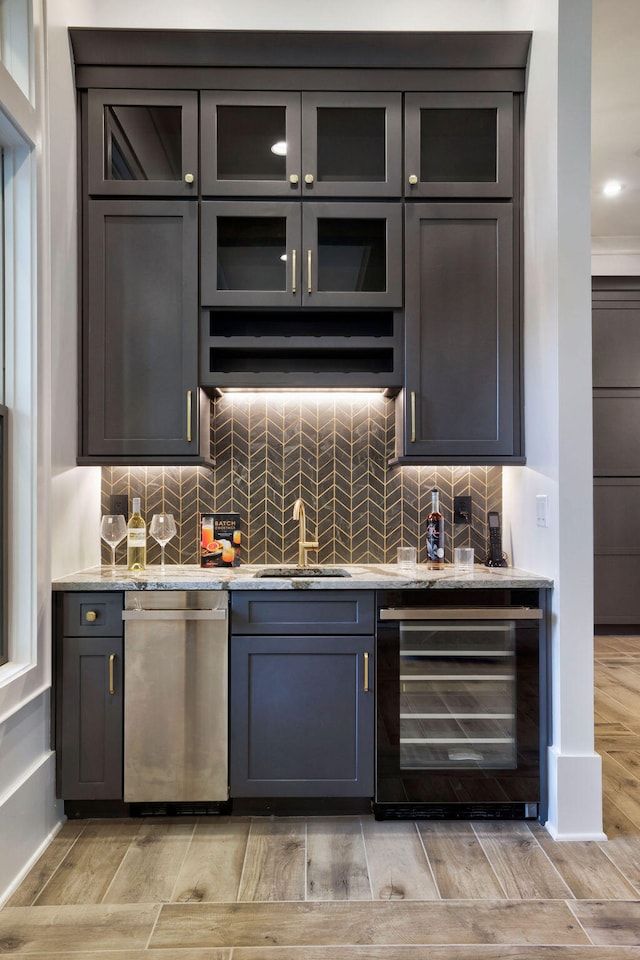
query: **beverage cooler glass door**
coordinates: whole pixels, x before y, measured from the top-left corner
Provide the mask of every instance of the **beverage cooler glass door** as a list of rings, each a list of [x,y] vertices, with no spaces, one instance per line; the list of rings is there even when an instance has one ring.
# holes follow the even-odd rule
[[[465,609],[428,609],[381,610],[378,631],[377,803],[414,804],[536,804],[539,798],[539,623],[542,611],[527,608]]]

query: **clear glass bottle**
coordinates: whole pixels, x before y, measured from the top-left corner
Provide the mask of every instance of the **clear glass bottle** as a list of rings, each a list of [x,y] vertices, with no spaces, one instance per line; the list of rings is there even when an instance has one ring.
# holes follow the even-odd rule
[[[127,534],[127,562],[128,570],[135,571],[145,570],[146,564],[146,524],[140,514],[140,509],[141,499],[136,497],[132,499],[132,513],[128,521]]]
[[[427,517],[427,550],[428,566],[432,569],[438,569],[444,566],[444,519],[439,508],[439,493],[436,487],[431,490],[432,496],[432,504],[431,511]]]

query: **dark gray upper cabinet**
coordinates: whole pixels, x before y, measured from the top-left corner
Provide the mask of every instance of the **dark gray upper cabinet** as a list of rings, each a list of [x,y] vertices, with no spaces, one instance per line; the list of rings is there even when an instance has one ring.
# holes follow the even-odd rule
[[[80,463],[196,463],[208,455],[207,403],[199,428],[197,385],[209,391],[227,387],[403,388],[398,401],[397,462],[476,463],[523,462],[521,431],[522,114],[530,33],[512,33],[237,31],[137,31],[71,30],[80,103],[83,272],[82,426]],[[175,208],[98,210],[99,197],[122,203],[172,202]],[[140,359],[124,358],[127,339]],[[193,209],[189,218],[180,205],[187,201]]]
[[[429,93],[406,93],[405,98],[405,158],[404,191],[406,198],[510,198],[513,194],[513,96],[509,93],[479,92],[433,92]]]
[[[375,307],[400,307],[402,302],[402,206],[398,203],[372,202],[368,204],[323,202],[229,201],[203,201],[201,233],[201,298],[204,306]]]
[[[88,169],[88,194],[95,196],[160,196],[197,197],[197,132],[198,103],[197,93],[188,91],[118,90],[93,89],[88,91],[86,106]]]
[[[208,450],[208,430],[201,432],[197,355],[198,309],[197,299],[198,205],[178,200],[97,200],[88,202],[84,273],[83,388],[82,401],[84,462],[200,462]]]
[[[401,164],[401,95],[397,93],[323,92],[319,93],[220,91],[203,91],[201,98],[201,154],[203,194],[215,196],[341,197],[391,197],[400,194]]]
[[[419,203],[406,206],[406,327],[405,388],[398,404],[397,443],[398,462],[467,463],[512,462],[520,456],[517,324],[514,319],[513,208],[510,203]]]

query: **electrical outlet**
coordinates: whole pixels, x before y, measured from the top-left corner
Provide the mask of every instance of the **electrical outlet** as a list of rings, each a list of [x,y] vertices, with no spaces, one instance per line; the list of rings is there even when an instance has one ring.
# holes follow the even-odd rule
[[[454,496],[454,509],[453,524],[470,524],[472,517],[472,499],[471,495],[466,496]]]
[[[127,521],[128,517],[128,499],[127,495],[111,495],[109,503],[110,513],[116,515],[123,515]]]

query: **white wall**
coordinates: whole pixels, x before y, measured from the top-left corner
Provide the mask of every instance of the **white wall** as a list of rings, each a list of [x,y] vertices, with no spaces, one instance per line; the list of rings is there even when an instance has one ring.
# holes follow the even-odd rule
[[[602,837],[600,760],[593,748],[593,652],[590,236],[590,139],[589,108],[590,76],[590,4],[580,0],[542,0],[532,7],[535,31],[527,98],[525,177],[525,327],[526,386],[525,426],[527,467],[503,470],[504,512],[509,517],[515,564],[551,575],[555,581],[551,651],[552,674],[553,744],[549,752],[550,802],[548,829],[560,839]],[[535,494],[548,494],[551,512],[548,529],[535,526]]]
[[[76,104],[68,25],[89,20],[81,0],[56,0],[47,6],[47,87],[50,118],[49,150],[51,178],[50,211],[52,240],[50,290],[52,325],[51,348],[51,508],[52,577],[56,577],[100,563],[99,534],[101,472],[98,467],[76,467],[78,444],[78,279]]]

